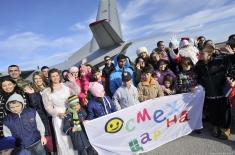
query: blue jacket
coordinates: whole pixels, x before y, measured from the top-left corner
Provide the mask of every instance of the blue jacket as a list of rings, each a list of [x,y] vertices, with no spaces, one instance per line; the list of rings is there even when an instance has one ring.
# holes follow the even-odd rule
[[[89,100],[88,105],[88,120],[91,120],[108,114],[116,111],[115,105],[114,104],[111,99],[107,96],[103,97],[104,104],[97,101],[96,98],[93,98]]]
[[[112,96],[121,85],[122,87],[122,75],[123,71],[126,71],[130,73],[132,77],[132,78],[134,82],[133,70],[130,63],[129,62],[127,58],[126,61],[124,68],[121,69],[118,64],[117,59],[117,55],[114,59],[115,70],[111,73],[109,81],[109,87],[112,94]]]
[[[82,108],[77,112],[78,115],[78,119],[73,119],[73,115],[72,113],[68,113],[65,117],[63,121],[63,132],[70,136],[73,144],[73,149],[81,151],[91,146],[87,137],[85,131],[83,124],[83,122],[86,118],[87,116],[86,111]],[[81,129],[80,131],[72,132],[72,128],[77,125],[78,125],[82,128]]]
[[[22,147],[26,148],[35,143],[39,141],[41,137],[39,132],[37,128],[36,119],[36,110],[29,108],[25,108],[20,115],[19,115],[12,113],[8,114],[4,119],[3,124],[9,128],[12,134],[12,136],[19,140],[20,140]]]

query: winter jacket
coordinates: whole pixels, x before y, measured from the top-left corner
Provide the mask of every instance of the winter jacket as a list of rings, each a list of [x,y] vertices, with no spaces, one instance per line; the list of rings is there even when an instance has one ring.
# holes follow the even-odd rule
[[[154,75],[156,82],[157,80],[159,84],[162,85],[164,84],[164,77],[168,75],[169,75],[173,78],[174,82],[176,79],[176,75],[169,69],[165,70],[167,71],[155,71]]]
[[[231,105],[232,108],[235,109],[235,87],[233,87],[231,92],[229,96],[229,98]]]
[[[140,102],[151,99],[162,96],[164,96],[164,94],[159,84],[155,79],[151,77],[150,82],[141,82],[139,83],[137,89],[138,87],[139,96],[139,100]]]
[[[195,67],[195,70],[198,76],[198,83],[202,85],[205,89],[205,92],[207,97],[224,96],[224,94],[223,90],[225,86],[226,81],[226,77],[225,76],[231,64],[235,64],[235,55],[218,55],[220,56],[213,55],[206,65],[203,60],[199,60]]]
[[[3,134],[3,119],[6,115],[5,102],[3,101],[3,97],[1,93],[0,98],[0,138],[4,137]]]
[[[78,116],[78,119],[73,119],[73,115],[72,113],[68,113],[65,117],[63,121],[63,132],[70,136],[72,141],[73,147],[75,150],[79,150],[80,151],[85,149],[91,146],[87,137],[85,131],[83,124],[83,121],[86,119],[87,115],[84,109],[82,108],[77,112]],[[75,131],[75,132],[72,131],[73,127],[78,127],[79,129],[79,131]]]
[[[10,130],[10,134],[18,140],[23,148],[27,148],[36,143],[39,141],[40,141],[41,136],[44,136],[44,127],[39,116],[36,111],[36,110],[29,108],[25,108],[19,115],[14,113],[11,113],[9,114],[5,117],[3,122],[4,126],[3,125],[4,130],[4,134],[9,132]],[[7,134],[5,135],[8,136]],[[40,127],[40,131],[39,129]]]
[[[194,70],[189,70],[191,71],[184,71],[180,72],[177,76],[177,82],[176,86],[177,90],[177,93],[184,93],[191,92],[192,90],[192,88],[196,87],[197,83],[197,76]]]
[[[113,63],[112,63],[110,67],[106,65],[105,66],[102,71],[102,76],[106,78],[106,80],[109,79],[110,75],[112,72],[113,71],[115,70],[115,67]]]
[[[110,67],[107,66],[107,65],[103,68],[102,73],[102,77],[105,78],[105,82],[104,86],[106,94],[107,95],[111,97],[112,95],[111,91],[110,90],[109,81],[111,73],[115,70],[115,67],[113,63],[112,63]]]
[[[35,109],[38,113],[44,125],[45,129],[45,136],[49,134],[49,122],[48,117],[49,117],[44,107],[44,106],[41,94],[39,93],[41,92],[34,92],[36,93],[28,94],[30,101],[30,107]]]
[[[18,89],[16,90],[15,90],[11,93],[4,93],[0,94],[0,138],[3,137],[3,120],[5,116],[10,112],[8,110],[7,112],[5,105],[9,97],[16,92],[17,93],[22,95],[22,96],[25,100],[27,104],[27,108],[29,105],[29,98],[27,94],[26,94],[22,91]]]
[[[81,89],[81,90],[78,96],[79,98],[79,100],[81,104],[83,107],[86,106],[87,102],[86,99],[88,91],[89,86],[89,82],[90,80],[88,75],[85,75],[83,76],[78,79],[77,80],[76,82]]]
[[[108,114],[116,111],[115,105],[114,104],[111,99],[107,96],[106,96],[102,98],[103,102],[103,103],[98,102],[96,98],[94,96],[93,98],[89,100],[88,105],[88,120],[91,120]]]
[[[138,96],[138,92],[136,87],[132,85],[130,86],[132,87],[128,88],[124,86],[119,87],[113,96],[113,100],[116,108],[118,110],[124,109],[125,108],[136,104],[139,103]]]
[[[122,75],[123,71],[126,71],[130,73],[131,75],[132,77],[133,75],[133,80],[134,82],[133,70],[127,58],[126,61],[126,62],[124,67],[122,68],[119,67],[117,60],[117,55],[114,59],[115,69],[111,74],[110,76],[109,83],[110,90],[112,94],[113,95],[118,88],[122,85]]]

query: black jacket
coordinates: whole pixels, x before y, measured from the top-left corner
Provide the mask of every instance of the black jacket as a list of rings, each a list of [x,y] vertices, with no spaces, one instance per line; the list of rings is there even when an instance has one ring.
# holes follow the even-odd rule
[[[34,92],[36,93],[28,94],[27,94],[29,101],[29,107],[30,107],[36,110],[38,113],[44,125],[45,129],[45,134],[46,136],[49,135],[49,124],[48,115],[44,107],[44,106],[41,94],[39,93],[41,92]]]
[[[206,95],[208,97],[223,96],[224,94],[223,90],[225,86],[226,82],[226,75],[228,71],[228,70],[232,64],[235,64],[235,55],[213,55],[207,64],[205,64],[203,60],[198,61],[195,67],[195,69],[198,75],[198,83],[202,85],[205,89]]]

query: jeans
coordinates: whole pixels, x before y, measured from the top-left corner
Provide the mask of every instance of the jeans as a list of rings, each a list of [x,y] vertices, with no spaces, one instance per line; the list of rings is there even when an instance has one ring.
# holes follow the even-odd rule
[[[33,146],[29,148],[26,149],[32,154],[30,155],[46,155],[46,152],[44,148],[41,143],[41,141],[38,142],[38,143]]]

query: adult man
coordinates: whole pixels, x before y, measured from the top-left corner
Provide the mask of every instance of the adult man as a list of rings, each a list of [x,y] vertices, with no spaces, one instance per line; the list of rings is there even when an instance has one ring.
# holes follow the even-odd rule
[[[199,51],[202,51],[203,49],[204,43],[206,39],[204,36],[199,36],[197,39],[197,47]]]
[[[225,47],[226,52],[229,54],[234,54],[235,52],[235,34],[233,34],[229,36],[227,43]]]
[[[112,94],[109,88],[109,81],[110,75],[113,71],[114,69],[115,71],[115,67],[114,64],[113,64],[110,56],[106,56],[104,57],[105,65],[105,66],[102,71],[102,77],[106,78],[105,79],[105,90],[107,95],[111,97],[112,95]]]
[[[41,68],[41,72],[43,73],[43,77],[44,76],[46,81],[45,82],[46,86],[49,86],[49,75],[48,77],[49,67],[48,66],[44,66]]]
[[[109,81],[109,87],[112,94],[114,94],[117,89],[122,85],[122,73],[125,71],[129,72],[131,75],[132,77],[133,71],[129,62],[127,58],[124,54],[119,54],[119,55],[115,57],[115,70],[111,73]]]
[[[30,81],[25,80],[21,79],[20,74],[21,76],[21,72],[20,69],[18,65],[10,65],[8,68],[8,73],[11,78],[15,81],[16,81],[18,87],[22,89],[23,89],[24,86],[30,83]]]
[[[8,68],[8,73],[11,78],[15,81],[19,80],[20,78],[21,71],[20,70],[18,65],[10,65]]]
[[[195,69],[198,75],[198,83],[202,85],[205,89],[205,106],[207,106],[207,108],[209,116],[208,116],[213,126],[212,136],[222,139],[226,139],[228,138],[226,134],[225,133],[226,129],[229,128],[230,122],[230,105],[227,98],[226,99],[224,89],[226,82],[226,74],[231,64],[235,64],[235,55],[217,55],[214,53],[215,49],[212,45],[208,44],[203,49],[202,54],[202,60],[199,60],[196,65]]]

